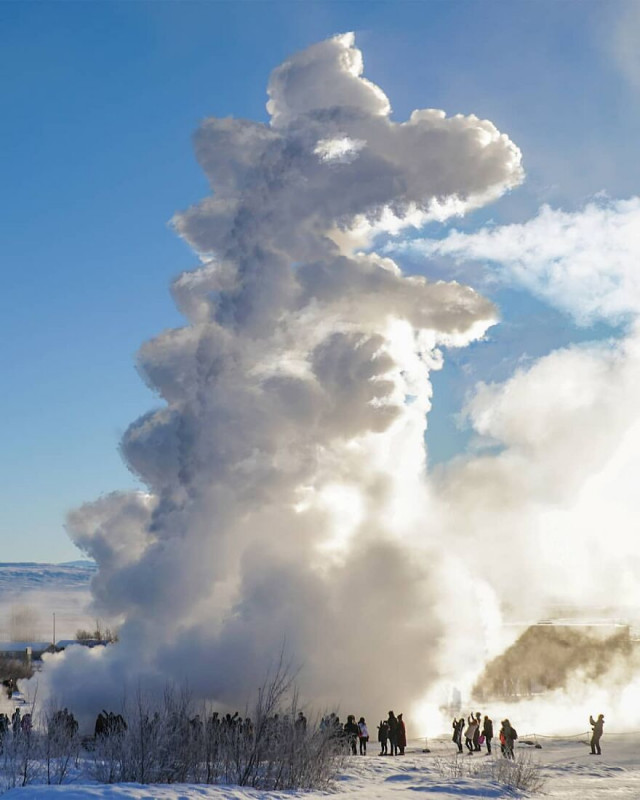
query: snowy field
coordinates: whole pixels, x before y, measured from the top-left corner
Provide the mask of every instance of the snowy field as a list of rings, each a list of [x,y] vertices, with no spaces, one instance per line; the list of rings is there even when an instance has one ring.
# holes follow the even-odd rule
[[[423,742],[414,741],[404,757],[379,757],[375,749],[366,757],[349,757],[337,778],[333,792],[266,792],[227,786],[165,785],[140,785],[136,784],[100,785],[77,778],[75,782],[62,786],[30,786],[12,790],[3,796],[9,800],[45,799],[76,800],[83,798],[146,800],[219,800],[226,798],[233,800],[279,798],[360,798],[364,800],[413,800],[420,795],[433,800],[460,800],[464,798],[541,797],[563,800],[599,800],[603,798],[640,798],[640,733],[605,736],[602,741],[603,756],[590,756],[586,735],[563,739],[522,737],[541,744],[542,750],[520,742],[516,752],[516,762],[532,762],[540,765],[540,773],[545,782],[543,788],[536,792],[514,792],[490,775],[504,760],[483,755],[455,756],[453,743],[444,738],[429,742],[431,753],[422,753]]]

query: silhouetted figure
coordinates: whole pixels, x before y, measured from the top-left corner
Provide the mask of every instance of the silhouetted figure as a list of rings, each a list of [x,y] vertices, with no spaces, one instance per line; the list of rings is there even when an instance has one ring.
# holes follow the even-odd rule
[[[64,713],[65,728],[67,733],[69,737],[73,737],[77,735],[78,731],[79,725],[73,714],[65,708]]]
[[[12,729],[14,736],[17,736],[21,729],[21,716],[20,709],[16,708],[13,714],[11,719],[12,725]]]
[[[359,736],[358,734],[359,744],[359,749],[360,755],[366,755],[367,743],[369,739],[369,734],[365,719],[361,717],[358,722]]]
[[[192,740],[197,748],[202,741],[204,734],[204,726],[200,717],[197,713],[194,717],[189,720],[189,726]]]
[[[4,713],[0,713],[0,753],[2,753],[4,749],[4,740],[9,728],[9,720],[8,716]]]
[[[464,716],[459,719],[454,718],[452,724],[453,732],[452,737],[452,741],[457,745],[459,754],[463,752],[463,747],[462,743],[463,731],[465,723]]]
[[[103,709],[97,717],[94,730],[95,738],[97,739],[112,736],[122,736],[127,729],[127,724],[122,715],[107,711]],[[77,732],[78,724],[71,714],[65,708],[64,712],[58,712],[62,714],[69,733],[73,734]]]
[[[403,714],[399,713],[397,719],[397,743],[400,755],[404,755],[407,742],[406,733],[406,729],[405,724],[403,720]]]
[[[98,714],[96,719],[94,731],[94,735],[96,739],[104,737],[106,734],[106,712],[102,711]]]
[[[491,719],[486,715],[485,715],[483,723],[483,733],[487,749],[487,754],[491,754],[491,741],[493,737],[493,723]]]
[[[348,715],[347,721],[344,725],[344,733],[352,754],[357,755],[356,743],[359,735],[359,728],[355,721],[355,715]]]
[[[502,720],[502,725],[500,733],[501,749],[504,756],[509,759],[514,759],[514,745],[518,735],[514,727],[510,723],[508,719]]]
[[[591,715],[589,720],[593,730],[590,743],[591,747],[591,754],[601,755],[600,740],[603,734],[604,717],[601,713],[595,721]]]
[[[53,712],[48,722],[48,736],[58,739],[70,739],[74,738],[78,730],[78,724],[73,715],[67,708]]]
[[[21,722],[21,732],[27,736],[31,735],[32,725],[32,718],[29,712],[22,717]]]
[[[302,736],[306,733],[307,725],[307,720],[305,716],[300,710],[294,724],[295,731],[297,736]]]
[[[396,756],[398,752],[398,723],[393,711],[389,711],[387,722],[389,731],[388,733],[390,749],[389,755]]]
[[[387,744],[389,736],[388,723],[384,720],[379,723],[378,729],[378,740],[380,744],[381,748],[380,755],[388,755],[388,748]]]

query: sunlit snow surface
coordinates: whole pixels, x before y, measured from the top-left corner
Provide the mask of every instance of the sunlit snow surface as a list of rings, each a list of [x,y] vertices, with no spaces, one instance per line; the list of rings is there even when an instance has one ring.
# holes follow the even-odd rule
[[[230,800],[280,798],[359,798],[363,800],[401,800],[423,795],[431,800],[451,800],[455,798],[498,798],[514,796],[506,787],[488,776],[491,758],[483,754],[455,757],[454,746],[448,739],[429,741],[430,754],[420,752],[425,742],[413,742],[404,757],[378,757],[376,748],[368,757],[350,757],[337,779],[334,792],[267,792],[228,786],[165,785],[161,786],[132,784],[106,785],[78,782],[63,786],[31,786],[12,790],[3,796],[9,800],[46,799],[75,800],[82,798],[99,798],[107,800],[187,800],[202,798],[206,800]],[[605,736],[602,741],[603,756],[590,756],[586,733],[570,738],[560,739],[520,736],[543,745],[541,750],[520,742],[515,759],[530,759],[540,763],[545,785],[540,793],[515,793],[515,796],[556,798],[567,800],[598,800],[602,798],[640,798],[640,732]],[[465,777],[449,778],[444,774],[456,758],[465,760]]]

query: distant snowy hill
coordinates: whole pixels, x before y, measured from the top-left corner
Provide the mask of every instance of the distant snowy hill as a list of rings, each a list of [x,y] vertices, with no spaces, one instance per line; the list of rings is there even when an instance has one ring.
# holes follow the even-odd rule
[[[29,562],[0,562],[0,597],[6,593],[14,594],[28,591],[41,590],[63,590],[86,589],[92,576],[96,573],[97,567],[92,561],[78,561],[61,564],[52,564]]]
[[[79,628],[92,630],[97,618],[89,607],[91,598],[89,588],[90,581],[97,570],[95,563],[90,561],[77,561],[59,564],[29,562],[0,562],[0,640],[27,639],[43,639],[49,640],[53,638],[53,617],[55,613],[55,638],[73,638]]]

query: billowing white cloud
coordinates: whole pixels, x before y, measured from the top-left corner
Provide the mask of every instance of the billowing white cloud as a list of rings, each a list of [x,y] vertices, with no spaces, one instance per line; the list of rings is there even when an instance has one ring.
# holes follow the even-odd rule
[[[362,54],[355,46],[355,37],[353,33],[346,33],[316,44],[297,54],[274,70],[269,81],[268,92],[270,99],[267,105],[273,127],[281,127],[310,112],[320,112],[326,114],[328,110],[339,108],[351,108],[369,116],[388,116],[391,110],[389,100],[379,87],[362,77],[364,66]]]
[[[139,353],[139,371],[165,403],[130,426],[121,444],[125,460],[148,487],[148,494],[115,494],[84,506],[69,517],[70,536],[100,565],[94,595],[99,614],[123,618],[120,644],[100,657],[79,652],[49,664],[44,679],[59,698],[72,686],[75,701],[102,708],[100,694],[130,676],[151,683],[186,677],[192,690],[221,702],[240,703],[255,689],[283,642],[303,668],[303,687],[319,703],[343,703],[363,710],[407,706],[438,672],[446,617],[457,594],[447,579],[451,569],[430,536],[423,436],[431,397],[429,371],[442,365],[439,345],[462,346],[482,336],[497,316],[491,303],[467,286],[404,275],[393,260],[353,251],[353,242],[384,228],[401,228],[432,216],[460,213],[515,186],[522,178],[519,149],[489,122],[433,110],[415,111],[406,123],[391,122],[385,94],[362,77],[362,58],[350,35],[336,37],[296,55],[275,71],[269,84],[271,125],[232,119],[204,121],[195,139],[197,156],[212,184],[214,195],[174,218],[175,227],[205,261],[201,268],[177,277],[172,292],[189,325],[146,342]],[[465,624],[473,630],[480,611],[464,605]],[[390,668],[375,669],[378,657]]]
[[[443,111],[433,109],[415,110],[407,122],[392,122],[389,103],[381,90],[362,77],[362,58],[349,33],[318,44],[295,56],[273,72],[269,86],[272,127],[236,119],[207,119],[194,138],[197,156],[214,189],[214,195],[175,217],[175,229],[204,257],[213,255],[230,269],[232,263],[247,295],[256,276],[243,263],[253,247],[263,248],[273,259],[268,271],[265,264],[258,273],[269,280],[271,294],[287,291],[288,271],[277,268],[276,254],[300,261],[317,260],[331,246],[335,230],[355,236],[420,224],[429,218],[442,219],[494,199],[522,182],[521,151],[490,122],[472,115],[447,117]]]
[[[505,283],[522,287],[554,306],[572,315],[579,324],[589,324],[596,320],[620,321],[640,311],[640,198],[634,197],[627,200],[601,200],[592,202],[574,213],[543,206],[537,216],[524,223],[486,227],[468,234],[454,231],[441,240],[419,239],[403,246],[427,256],[441,255],[452,257],[458,261],[477,261],[489,263]]]

